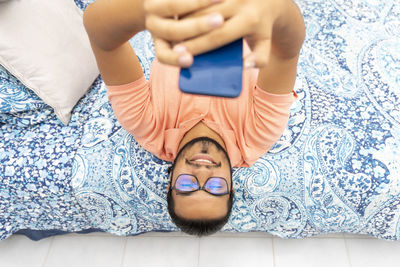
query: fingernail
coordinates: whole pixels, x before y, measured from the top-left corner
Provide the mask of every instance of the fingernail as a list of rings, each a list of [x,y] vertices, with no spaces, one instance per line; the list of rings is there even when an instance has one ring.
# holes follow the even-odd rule
[[[214,14],[209,17],[209,23],[212,28],[214,28],[218,27],[222,25],[224,21],[224,19],[221,14]]]
[[[251,59],[247,59],[246,61],[245,59],[244,67],[247,68],[254,68],[255,66],[255,61]]]
[[[180,44],[174,46],[173,51],[179,54],[182,54],[186,52],[187,50],[185,46]]]
[[[186,53],[182,55],[181,55],[178,60],[179,65],[183,67],[187,67],[191,65],[193,60],[192,56],[190,54]]]

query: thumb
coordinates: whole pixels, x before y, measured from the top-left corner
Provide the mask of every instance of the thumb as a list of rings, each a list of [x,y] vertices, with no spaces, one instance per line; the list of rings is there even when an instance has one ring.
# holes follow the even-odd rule
[[[270,39],[265,39],[267,40],[262,40],[254,42],[255,43],[248,42],[249,45],[252,52],[244,58],[244,60],[243,64],[245,68],[262,68],[266,66],[267,66],[269,60],[271,47],[271,43]]]
[[[189,67],[193,62],[193,56],[188,52],[187,52],[185,47],[181,45],[175,45],[173,48],[171,43],[161,38],[159,38],[153,35],[154,44],[156,55],[158,59],[161,63],[178,66],[185,67]]]

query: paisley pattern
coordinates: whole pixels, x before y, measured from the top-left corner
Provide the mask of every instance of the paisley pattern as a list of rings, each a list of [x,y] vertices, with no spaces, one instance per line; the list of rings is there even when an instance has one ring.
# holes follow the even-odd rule
[[[234,171],[235,200],[232,215],[224,230],[234,232],[262,231],[286,238],[300,238],[334,232],[362,233],[383,239],[400,240],[400,123],[400,49],[400,5],[399,1],[347,0],[319,0],[303,1],[297,0],[305,19],[307,34],[299,62],[298,77],[295,87],[300,99],[292,106],[288,127],[274,147],[250,168],[239,168]],[[169,164],[148,153],[117,122],[108,101],[104,85],[99,79],[76,107],[70,124],[66,128],[58,122],[51,109],[4,70],[0,71],[0,212],[0,240],[21,229],[78,231],[93,228],[119,235],[133,235],[150,231],[173,231],[177,230],[170,220],[166,206],[167,169]],[[154,54],[150,33],[142,32],[131,40],[148,79]],[[83,10],[90,1],[75,0]]]

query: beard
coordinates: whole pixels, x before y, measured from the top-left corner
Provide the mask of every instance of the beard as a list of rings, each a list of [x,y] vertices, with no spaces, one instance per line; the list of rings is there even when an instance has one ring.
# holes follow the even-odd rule
[[[228,162],[230,169],[232,169],[230,161],[230,159],[227,152],[218,142],[211,138],[207,137],[200,137],[193,139],[184,145],[179,151],[171,167],[172,172],[172,174],[176,163],[177,162],[182,158],[186,157],[186,152],[192,147],[197,144],[200,143],[201,147],[201,153],[208,154],[209,154],[210,147],[215,146],[219,152],[223,152],[225,158]]]

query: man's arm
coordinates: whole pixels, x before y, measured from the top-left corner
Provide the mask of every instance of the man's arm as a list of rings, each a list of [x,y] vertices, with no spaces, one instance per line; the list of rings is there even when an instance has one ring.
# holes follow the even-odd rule
[[[275,23],[273,28],[270,53],[268,63],[266,66],[260,69],[257,83],[260,88],[270,93],[277,94],[286,94],[292,91],[295,83],[297,71],[297,66],[299,55],[305,36],[305,28],[302,15],[298,7],[294,2],[291,1],[285,9],[284,15],[280,16]]]
[[[139,32],[145,29],[145,20],[143,8],[143,0],[98,0],[86,8],[84,15],[84,24],[89,37],[94,54],[101,74],[104,81],[107,85],[119,85],[129,83],[135,81],[143,76],[143,72],[141,66],[133,49],[129,43],[129,39]]]

